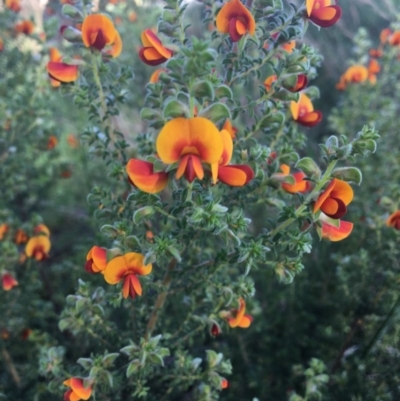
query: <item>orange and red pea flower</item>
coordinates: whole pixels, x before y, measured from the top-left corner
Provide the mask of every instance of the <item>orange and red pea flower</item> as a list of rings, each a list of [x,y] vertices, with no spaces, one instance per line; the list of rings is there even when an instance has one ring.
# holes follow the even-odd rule
[[[104,248],[96,246],[93,246],[88,253],[86,257],[85,270],[89,273],[94,273],[103,272],[107,265],[107,250]]]
[[[141,39],[143,46],[139,51],[139,56],[142,61],[148,65],[155,66],[163,63],[169,59],[173,56],[173,50],[166,48],[156,34],[150,29],[145,29],[141,35]]]
[[[398,210],[394,212],[387,218],[386,224],[388,227],[392,227],[396,229],[396,230],[400,230],[400,210]]]
[[[48,258],[48,254],[51,248],[51,243],[49,237],[50,233],[48,228],[44,224],[40,224],[34,228],[34,232],[36,235],[30,238],[25,247],[25,253],[27,257],[31,257],[39,261],[44,260]]]
[[[223,33],[228,33],[232,41],[233,42],[237,42],[247,33],[254,36],[255,32],[256,24],[253,16],[249,10],[242,4],[240,0],[231,0],[224,4],[217,15],[216,20],[216,26],[217,30]]]
[[[324,214],[333,219],[339,219],[347,213],[347,208],[348,204],[352,201],[354,194],[351,186],[346,182],[340,179],[334,178],[329,184],[327,188],[320,195],[316,201],[313,208],[313,213],[317,213],[320,209]]]
[[[1,278],[3,290],[8,291],[9,291],[13,288],[18,285],[18,281],[10,274],[8,273],[4,273]]]
[[[306,175],[301,171],[291,174],[295,181],[295,183],[291,184],[283,182],[281,185],[283,190],[287,192],[292,194],[299,193],[303,193],[309,191],[311,187],[310,181],[306,180],[305,181]],[[283,163],[280,167],[283,175],[285,176],[290,174],[290,167]]]
[[[90,386],[85,388],[84,383],[82,378],[73,377],[64,381],[63,384],[70,388],[64,394],[63,401],[71,401],[88,400],[92,393],[92,387]]]
[[[322,114],[319,110],[314,110],[314,107],[310,98],[305,94],[301,92],[300,97],[298,102],[291,101],[290,107],[293,119],[300,124],[308,127],[312,127],[318,124],[322,119]]]
[[[307,15],[310,20],[315,24],[321,27],[329,27],[335,24],[340,18],[342,14],[342,11],[340,7],[336,5],[336,0],[306,0],[306,5]]]
[[[82,41],[87,48],[93,48],[99,51],[103,51],[107,46],[105,53],[110,55],[115,58],[121,54],[122,50],[122,40],[111,19],[105,15],[101,14],[90,14],[84,20],[82,26]]]
[[[110,261],[107,265],[104,271],[104,278],[107,283],[114,285],[123,280],[122,293],[125,299],[129,297],[134,298],[142,295],[142,286],[137,276],[143,275],[144,276],[150,274],[152,270],[152,264],[144,265],[144,255],[135,252],[131,252],[121,256],[118,256]]]
[[[243,298],[239,298],[239,305],[238,309],[235,309],[231,311],[229,316],[227,317],[227,321],[230,327],[233,328],[239,327],[242,328],[248,328],[251,324],[253,320],[252,316],[245,314],[246,308],[246,304]]]

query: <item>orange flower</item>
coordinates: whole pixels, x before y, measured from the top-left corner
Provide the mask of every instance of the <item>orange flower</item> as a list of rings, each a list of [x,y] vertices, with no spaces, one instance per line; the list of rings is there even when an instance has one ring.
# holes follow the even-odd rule
[[[25,248],[25,252],[28,257],[32,257],[39,261],[43,260],[48,258],[48,253],[51,248],[51,243],[49,237],[45,235],[38,235],[30,238]]]
[[[295,39],[284,44],[282,44],[281,48],[288,53],[292,53],[295,48],[296,44],[296,43]]]
[[[283,83],[286,89],[293,93],[298,92],[302,90],[306,87],[308,83],[308,79],[306,75],[304,74],[300,74],[296,77],[296,81],[294,85],[290,86],[286,85],[285,81],[284,83]]]
[[[71,148],[77,148],[79,145],[79,141],[75,135],[73,134],[69,134],[67,137],[67,142]]]
[[[137,159],[130,159],[126,167],[126,171],[128,175],[130,183],[144,192],[149,193],[156,193],[162,191],[166,186],[168,182],[168,173],[162,172],[154,172],[153,168],[153,164],[149,162]]]
[[[243,298],[239,298],[239,308],[235,310],[232,310],[227,317],[227,319],[228,323],[231,328],[239,327],[244,328],[248,328],[251,324],[253,319],[250,315],[246,314],[245,315],[246,306],[245,302]]]
[[[228,119],[227,119],[224,124],[222,128],[224,130],[228,131],[232,139],[234,139],[236,138],[237,128],[233,126],[230,120]]]
[[[312,127],[318,124],[322,119],[322,113],[319,111],[315,111],[311,100],[308,96],[301,92],[300,98],[298,102],[291,101],[290,107],[293,119],[295,120],[300,124],[308,127]]]
[[[61,83],[68,83],[73,82],[77,79],[79,74],[79,70],[77,65],[72,65],[61,62],[51,61],[48,62],[46,67],[48,74],[50,78]],[[52,86],[56,87],[58,85],[52,82]]]
[[[91,386],[85,388],[84,383],[82,378],[73,377],[63,382],[64,385],[71,388],[64,393],[64,401],[72,401],[87,400],[91,397],[92,390]]]
[[[58,144],[58,140],[56,136],[52,135],[51,135],[48,140],[47,149],[50,150],[54,149],[57,144]]]
[[[184,175],[189,182],[192,182],[196,177],[201,180],[204,176],[204,172],[202,163],[214,164],[219,162],[224,148],[223,140],[216,126],[210,121],[202,117],[196,117],[192,118],[176,118],[168,122],[160,132],[156,142],[157,153],[162,161],[167,164],[178,163],[178,167],[175,178],[179,179]]]
[[[23,244],[24,243],[28,241],[28,237],[24,230],[20,229],[18,229],[15,234],[14,241],[17,245]]]
[[[272,89],[272,84],[277,81],[277,76],[275,75],[271,75],[265,79],[264,83],[263,83],[265,87],[268,92]]]
[[[380,40],[381,44],[384,44],[388,42],[392,34],[392,33],[391,29],[387,28],[385,29],[383,29],[380,34]]]
[[[306,0],[306,6],[308,18],[315,24],[321,27],[329,27],[335,24],[340,18],[342,14],[342,11],[340,7],[336,5],[336,0]]]
[[[311,186],[310,182],[303,179],[307,177],[306,176],[303,171],[300,171],[293,174],[292,173],[292,177],[296,180],[294,184],[284,183],[284,181],[281,185],[283,190],[287,192],[292,194],[297,193],[303,193],[309,191]],[[290,174],[290,167],[285,164],[281,164],[280,168],[284,174],[281,175],[286,176]]]
[[[221,381],[221,389],[225,389],[229,387],[229,383],[227,379],[226,378],[222,378]]]
[[[353,227],[353,223],[347,221],[339,220],[339,225],[337,226],[330,223],[321,219],[322,224],[321,233],[322,238],[325,238],[333,242],[341,241],[346,238],[351,234]]]
[[[386,224],[388,227],[392,227],[398,230],[400,230],[400,210],[396,211],[390,215],[386,222]]]
[[[365,82],[368,78],[368,70],[365,66],[359,65],[356,65],[349,67],[344,74],[344,78],[345,82],[349,82],[356,83]]]
[[[46,225],[42,224],[38,224],[34,229],[33,231],[35,235],[44,235],[48,237],[50,237],[50,231]]]
[[[392,46],[399,46],[400,44],[400,31],[394,31],[389,38],[389,44]]]
[[[155,83],[159,81],[159,77],[162,72],[166,72],[168,70],[164,68],[160,68],[156,70],[152,73],[152,74],[149,81],[151,83]]]
[[[371,59],[368,66],[368,71],[370,75],[373,75],[379,73],[381,68],[377,60],[375,59]]]
[[[110,48],[105,52],[113,57],[118,57],[122,50],[122,41],[119,34],[110,18],[101,14],[90,14],[84,20],[82,26],[82,38],[83,42],[86,47],[94,48],[100,51],[108,47]]]
[[[59,51],[54,47],[50,47],[49,51],[50,59],[51,62],[60,62],[62,61],[62,57]],[[52,88],[53,87],[59,87],[61,84],[61,82],[55,79],[51,78],[50,79]]]
[[[143,46],[139,52],[139,56],[142,61],[147,64],[153,66],[161,64],[173,56],[173,51],[163,46],[161,41],[155,33],[151,29],[147,29],[142,32],[141,37],[142,42]]]
[[[151,273],[152,269],[152,264],[144,265],[143,263],[144,259],[144,255],[135,252],[131,252],[121,256],[119,256],[113,259],[108,263],[104,272],[104,277],[106,282],[113,285],[118,283],[122,280],[124,280],[123,284],[122,293],[124,298],[130,297],[133,298],[137,295],[142,296],[142,287],[137,275],[143,275],[145,276]]]
[[[354,195],[351,186],[347,182],[334,178],[330,183],[323,193],[318,198],[314,205],[313,212],[314,214],[320,210],[329,217],[333,219],[339,219],[347,213],[347,208],[348,204],[352,201]]]
[[[216,163],[211,164],[211,170],[214,185],[217,181],[217,179],[225,184],[232,186],[243,186],[250,182],[254,177],[254,172],[248,165],[228,165],[232,157],[233,149],[233,142],[231,136],[228,131],[223,129],[220,133],[223,141],[223,151],[220,160]]]
[[[16,279],[10,274],[8,273],[6,273],[2,275],[2,284],[3,290],[8,291],[9,291],[14,287],[18,285],[18,283]]]
[[[16,13],[18,13],[21,9],[20,0],[5,0],[5,7]]]
[[[107,265],[107,250],[104,248],[96,246],[93,246],[88,253],[86,257],[85,270],[90,273],[94,273],[103,272]]]
[[[229,33],[232,42],[236,42],[240,40],[242,36],[248,32],[250,35],[254,35],[256,26],[254,18],[250,11],[238,0],[230,0],[229,2],[225,3],[219,12],[216,18],[216,29],[223,33]]]
[[[383,51],[379,48],[377,49],[371,49],[369,50],[369,54],[371,57],[380,58],[382,57],[383,53]]]
[[[33,33],[35,27],[32,21],[28,20],[23,20],[16,24],[14,27],[17,33],[21,33],[27,35],[29,35]]]
[[[130,11],[128,15],[128,18],[130,22],[136,22],[137,20],[137,15],[134,11]]]
[[[4,224],[0,224],[0,240],[2,240],[3,239],[5,234],[8,232],[9,228],[9,226],[7,224],[3,223]]]

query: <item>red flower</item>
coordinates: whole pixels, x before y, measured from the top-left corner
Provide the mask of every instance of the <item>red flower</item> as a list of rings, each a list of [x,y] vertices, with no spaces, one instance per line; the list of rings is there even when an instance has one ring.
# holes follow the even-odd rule
[[[396,230],[400,230],[400,211],[398,210],[396,211],[390,215],[386,222],[386,224],[388,227],[392,227],[396,229]]]
[[[156,34],[150,29],[146,29],[141,33],[141,38],[143,45],[139,52],[139,56],[142,61],[147,64],[153,66],[161,64],[173,56],[173,50],[166,48]]]
[[[321,27],[329,27],[335,24],[340,18],[342,14],[342,11],[340,7],[336,5],[336,0],[306,0],[306,6],[308,18],[315,24]]]
[[[8,273],[4,273],[1,278],[2,282],[2,286],[5,291],[9,291],[14,287],[18,285],[18,281],[10,274]]]

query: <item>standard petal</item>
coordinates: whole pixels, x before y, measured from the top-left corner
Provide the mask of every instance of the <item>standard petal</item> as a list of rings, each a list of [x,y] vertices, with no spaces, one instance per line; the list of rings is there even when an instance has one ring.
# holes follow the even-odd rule
[[[346,206],[353,200],[354,194],[352,187],[347,182],[335,178],[334,180],[333,178],[334,185],[332,190],[329,197],[341,199],[344,203]]]
[[[127,266],[129,271],[133,272],[139,275],[147,275],[151,273],[152,269],[152,264],[144,265],[143,266],[144,259],[144,255],[138,253],[132,252],[131,252],[124,255],[126,266]]]
[[[113,259],[108,263],[104,272],[104,278],[107,283],[112,284],[116,284],[122,280],[122,279],[128,271],[128,266],[124,256],[118,256]]]
[[[218,162],[222,154],[223,148],[223,144],[221,136],[215,125],[210,121],[202,117],[195,117],[190,119],[182,118],[177,118],[170,121],[165,125],[159,134],[156,142],[157,152],[162,161],[168,164],[176,162],[183,156],[187,154],[193,154],[198,156],[202,161],[210,164]]]

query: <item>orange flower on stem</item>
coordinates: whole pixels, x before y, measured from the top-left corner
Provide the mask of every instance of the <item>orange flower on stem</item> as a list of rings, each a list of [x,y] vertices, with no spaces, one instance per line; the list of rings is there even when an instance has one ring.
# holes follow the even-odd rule
[[[346,238],[351,234],[353,227],[353,223],[347,221],[339,220],[332,220],[322,213],[319,218],[322,225],[320,233],[321,233],[321,237],[330,240],[331,242],[335,242],[340,241]]]
[[[28,241],[28,237],[24,230],[20,229],[18,229],[15,234],[14,241],[17,245],[19,245],[27,242]]]
[[[14,287],[18,285],[18,283],[16,279],[10,274],[8,273],[6,273],[1,276],[3,290],[8,291],[9,291]]]
[[[50,150],[54,149],[58,143],[58,140],[56,136],[52,135],[51,135],[48,140],[47,149]]]
[[[34,229],[35,234],[40,234],[34,236],[30,238],[25,247],[25,252],[28,257],[32,257],[39,261],[43,260],[48,258],[48,253],[51,248],[51,243],[49,237],[49,230],[45,225],[41,224]]]
[[[368,70],[369,76],[374,75],[380,72],[381,68],[380,65],[376,59],[371,59],[369,62],[368,66]]]
[[[150,83],[155,83],[159,81],[159,77],[162,72],[166,72],[168,70],[164,68],[160,68],[153,72],[149,80]]]
[[[122,41],[119,34],[110,18],[101,14],[90,14],[84,20],[82,26],[82,40],[85,46],[89,48],[93,48],[99,51],[103,51],[107,47],[105,54],[108,54],[115,58],[119,56],[122,50]]]
[[[104,248],[96,246],[93,246],[88,253],[86,257],[85,270],[90,273],[94,273],[103,272],[107,265],[107,250]]]
[[[130,159],[126,166],[126,171],[128,175],[130,183],[144,192],[149,193],[156,193],[161,191],[165,188],[168,183],[168,173],[162,172],[154,172],[154,165],[149,162],[137,159]]]
[[[284,43],[281,47],[282,49],[288,53],[292,53],[296,46],[296,42],[297,41],[293,40],[286,43]]]
[[[14,26],[14,28],[17,33],[21,33],[27,35],[31,35],[33,32],[35,28],[35,27],[32,21],[28,20],[24,20],[22,21],[21,21]]]
[[[297,193],[303,193],[309,191],[311,187],[310,181],[304,180],[307,176],[301,171],[294,173],[290,175],[295,179],[295,183],[291,184],[283,182],[281,185],[283,190],[287,192],[292,194]],[[283,164],[279,167],[283,173],[278,173],[278,175],[286,176],[290,174],[290,168],[287,164]]]
[[[229,387],[229,383],[227,379],[226,378],[222,378],[221,381],[221,389],[225,389]]]
[[[9,228],[9,226],[7,224],[3,223],[4,224],[0,224],[0,240],[2,240],[7,232],[8,232]]]
[[[271,91],[272,87],[272,84],[278,80],[276,79],[278,79],[276,75],[271,75],[265,79],[264,83],[263,83],[267,92]]]
[[[336,5],[336,0],[306,0],[306,7],[308,18],[315,24],[321,27],[329,27],[335,24],[340,18],[342,14],[342,11],[340,7]]]
[[[400,44],[400,31],[395,31],[389,36],[388,40],[390,45],[393,46],[399,46]]]
[[[141,37],[142,42],[143,46],[139,52],[139,56],[142,61],[147,64],[153,66],[161,64],[173,56],[173,51],[163,46],[162,42],[154,32],[150,29],[147,29],[142,32]]]
[[[141,275],[145,276],[151,273],[152,269],[152,264],[144,265],[143,263],[144,259],[144,255],[135,252],[131,252],[121,256],[119,256],[113,259],[108,263],[104,272],[104,277],[106,282],[113,285],[118,283],[123,280],[122,294],[125,299],[128,297],[135,298],[136,295],[142,296],[142,287],[138,277]]]
[[[224,124],[222,128],[224,130],[228,131],[232,139],[234,139],[236,138],[237,128],[233,126],[230,120],[228,119],[227,119]]]
[[[321,210],[324,214],[333,219],[339,219],[344,216],[347,211],[348,204],[352,201],[354,194],[351,186],[346,182],[340,179],[334,178],[329,184],[328,186],[315,202],[313,210],[313,214]]]
[[[76,65],[67,64],[62,62],[62,56],[56,48],[50,48],[50,60],[47,64],[46,68],[49,76],[51,79],[51,84],[53,87],[57,87],[61,85],[61,83],[68,83],[73,82],[78,79],[79,71],[78,66]]]
[[[400,211],[398,210],[396,211],[390,215],[386,222],[386,224],[388,227],[392,227],[396,229],[396,230],[400,230]]]
[[[157,153],[162,161],[167,164],[178,163],[176,178],[179,179],[184,175],[189,182],[193,182],[196,177],[201,180],[204,178],[204,171],[202,163],[207,163],[211,165],[220,161],[224,147],[223,140],[216,126],[210,121],[202,117],[195,117],[193,118],[176,118],[168,122],[160,132],[156,142]]]
[[[250,182],[254,177],[254,173],[250,166],[244,165],[228,165],[232,157],[233,149],[233,142],[231,136],[228,131],[223,129],[220,133],[223,141],[223,151],[220,160],[216,163],[211,164],[211,170],[214,185],[218,180],[226,184],[232,186],[243,186]]]
[[[87,400],[90,398],[92,391],[92,386],[85,388],[84,383],[82,378],[73,377],[63,382],[64,385],[71,388],[65,392],[63,397],[64,401],[72,401]]]
[[[239,308],[237,309],[232,310],[229,312],[224,312],[222,313],[223,317],[225,317],[230,327],[233,328],[239,327],[244,328],[248,328],[251,324],[253,319],[250,315],[246,314],[245,315],[246,306],[245,302],[243,298],[239,298]]]
[[[383,29],[380,34],[380,40],[381,44],[384,44],[388,42],[392,34],[392,32],[390,28],[385,28],[387,29]]]
[[[310,98],[305,94],[301,92],[300,98],[298,102],[291,101],[290,107],[293,119],[303,126],[312,127],[318,124],[322,119],[322,113],[319,111],[314,111],[314,107]]]
[[[5,0],[5,7],[16,13],[18,13],[21,9],[20,0]]]
[[[247,33],[254,36],[255,32],[256,24],[253,16],[249,10],[242,4],[240,0],[231,0],[224,4],[217,15],[216,20],[216,27],[218,31],[229,34],[232,42],[236,42],[240,40],[243,35]]]
[[[283,84],[286,89],[293,93],[298,92],[302,90],[306,87],[308,83],[308,79],[306,75],[304,74],[299,74],[296,78],[296,83],[295,81],[294,85],[287,85],[284,80]]]

